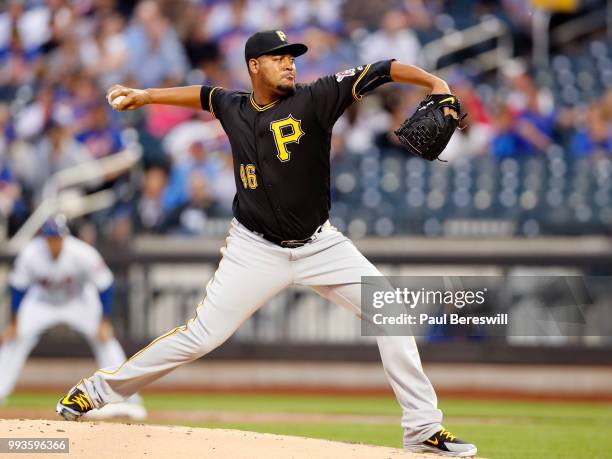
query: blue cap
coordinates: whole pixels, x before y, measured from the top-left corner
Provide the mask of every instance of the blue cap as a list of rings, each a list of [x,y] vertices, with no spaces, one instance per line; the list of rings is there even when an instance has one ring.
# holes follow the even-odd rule
[[[60,236],[62,237],[68,234],[69,232],[66,222],[66,217],[62,215],[55,215],[57,216],[50,217],[44,224],[41,229],[41,234],[46,237]]]

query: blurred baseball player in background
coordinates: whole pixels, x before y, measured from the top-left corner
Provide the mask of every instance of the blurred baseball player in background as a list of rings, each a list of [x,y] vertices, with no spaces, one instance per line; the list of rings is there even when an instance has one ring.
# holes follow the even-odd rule
[[[299,43],[289,43],[284,32],[271,30],[254,34],[246,43],[245,58],[253,88],[251,92],[204,86],[139,90],[116,85],[108,91],[109,103],[117,110],[137,109],[147,104],[162,104],[208,110],[219,119],[231,143],[237,192],[234,202],[234,217],[220,265],[207,287],[206,296],[195,316],[185,324],[158,338],[123,364],[102,369],[78,383],[57,404],[57,412],[66,419],[75,420],[91,409],[121,401],[135,393],[143,386],[167,374],[180,365],[195,360],[223,343],[254,312],[277,293],[292,285],[309,286],[321,295],[361,316],[361,284],[363,276],[383,276],[348,239],[329,223],[330,195],[330,146],[333,125],[350,105],[378,86],[392,81],[419,85],[449,100],[456,101],[445,81],[416,67],[388,60],[357,67],[322,78],[309,85],[296,85],[295,58],[307,52],[307,47]],[[429,451],[444,455],[465,457],[476,454],[476,447],[459,439],[441,426],[442,416],[433,387],[423,371],[413,336],[377,336],[377,342],[388,379],[403,410],[404,448],[413,451]],[[456,112],[444,107],[445,116],[458,117]]]
[[[11,294],[11,322],[2,335],[2,345],[0,349],[0,400],[4,400],[12,392],[24,363],[44,332],[57,325],[66,324],[84,336],[91,346],[98,366],[106,367],[119,364],[125,360],[125,355],[119,343],[113,334],[113,328],[109,319],[113,293],[113,275],[97,251],[92,247],[69,234],[65,217],[58,215],[48,220],[42,228],[41,235],[30,242],[19,254],[9,278]],[[138,395],[133,395],[126,402],[108,405],[100,410],[93,410],[88,414],[88,418],[102,418],[118,416],[139,420],[146,418],[146,411]]]

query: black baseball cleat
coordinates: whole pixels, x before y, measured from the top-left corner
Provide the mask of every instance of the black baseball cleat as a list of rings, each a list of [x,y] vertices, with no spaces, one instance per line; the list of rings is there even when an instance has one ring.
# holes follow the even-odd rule
[[[450,432],[442,428],[442,429],[420,444],[405,445],[403,450],[415,452],[426,452],[433,453],[444,456],[455,457],[471,457],[476,455],[477,449],[474,444],[467,443],[459,439]]]
[[[94,408],[93,404],[88,396],[80,389],[75,386],[69,393],[58,401],[56,408],[57,413],[66,420],[71,421],[77,421],[81,416]]]

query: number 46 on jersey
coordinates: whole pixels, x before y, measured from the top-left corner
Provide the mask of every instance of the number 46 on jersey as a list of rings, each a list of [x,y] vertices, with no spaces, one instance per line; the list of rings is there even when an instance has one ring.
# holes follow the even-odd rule
[[[244,188],[256,189],[258,185],[257,181],[255,165],[251,164],[246,165],[242,164],[240,166],[240,175],[242,183]]]

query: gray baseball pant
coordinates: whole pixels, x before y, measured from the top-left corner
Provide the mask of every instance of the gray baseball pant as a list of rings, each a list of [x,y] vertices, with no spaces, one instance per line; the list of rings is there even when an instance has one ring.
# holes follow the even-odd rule
[[[178,327],[159,337],[118,367],[105,368],[97,371],[90,377],[82,380],[81,385],[97,408],[107,404],[121,401],[183,364],[198,359],[223,343],[259,308],[279,292],[292,285],[308,286],[324,297],[361,315],[361,276],[382,276],[378,270],[360,253],[350,240],[327,222],[314,241],[295,249],[279,247],[247,229],[234,219],[231,225],[226,247],[221,249],[222,257],[218,268],[206,289],[206,296],[196,310],[196,315],[183,326]],[[401,424],[404,429],[404,444],[422,442],[440,429],[443,414],[437,408],[436,394],[422,368],[416,343],[412,336],[378,336],[377,341],[386,375],[403,411]]]

